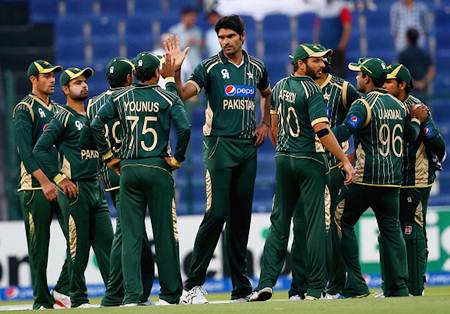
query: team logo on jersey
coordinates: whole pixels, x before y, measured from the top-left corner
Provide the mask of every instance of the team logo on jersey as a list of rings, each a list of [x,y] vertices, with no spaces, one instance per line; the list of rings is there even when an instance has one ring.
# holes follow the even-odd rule
[[[247,74],[248,79],[254,79],[254,74],[250,71],[249,71],[245,74]]]
[[[226,85],[225,88],[225,96],[245,97],[253,97],[255,93],[255,89],[253,86],[243,85]]]
[[[360,119],[355,115],[351,115],[348,119],[347,121],[353,128],[357,128],[358,127],[360,123]]]
[[[229,73],[227,69],[222,69],[221,72],[223,79],[230,79],[230,77]]]
[[[48,127],[48,123],[47,123],[43,125],[42,130],[45,131]]]
[[[83,123],[77,120],[76,122],[75,120],[75,125],[78,130],[79,130],[80,132],[83,127]]]
[[[45,118],[46,116],[44,111],[40,108],[38,108],[38,111],[41,118]]]

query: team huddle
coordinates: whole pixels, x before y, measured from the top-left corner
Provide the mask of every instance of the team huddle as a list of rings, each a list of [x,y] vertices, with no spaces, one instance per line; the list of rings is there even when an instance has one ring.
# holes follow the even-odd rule
[[[118,57],[111,60],[105,71],[110,89],[88,100],[88,82],[94,71],[90,68],[63,68],[42,60],[34,61],[27,70],[33,91],[15,106],[13,116],[20,167],[19,195],[25,223],[34,296],[34,309],[49,308],[90,307],[84,274],[92,246],[106,289],[101,306],[135,306],[148,304],[156,262],[160,284],[159,305],[208,303],[204,286],[208,268],[222,231],[232,281],[231,302],[264,301],[270,299],[285,259],[292,222],[293,226],[291,300],[331,299],[369,296],[369,290],[361,272],[354,226],[366,209],[373,208],[378,224],[383,297],[423,295],[427,259],[426,212],[430,190],[445,155],[445,143],[426,106],[410,94],[413,87],[411,75],[406,67],[400,64],[387,65],[379,58],[362,58],[348,67],[357,73],[357,87],[331,73],[333,51],[317,44],[301,43],[291,56],[294,72],[271,88],[265,64],[242,49],[246,35],[241,17],[232,15],[220,18],[215,27],[222,51],[198,64],[187,82],[181,82],[180,72],[189,49],[181,50],[178,37],[172,35],[166,40],[164,57],[144,51],[132,59]],[[197,232],[186,280],[181,280],[173,171],[182,167],[192,128],[183,103],[204,89],[206,96],[203,155],[205,170],[206,212]],[[275,147],[275,187],[270,230],[264,247],[258,286],[253,288],[247,275],[246,257],[257,163],[257,149],[269,137]],[[56,286],[49,293],[46,274],[50,223],[55,213],[67,242],[67,256]],[[61,88],[67,100],[64,106],[51,101],[58,71]],[[114,233],[104,192],[109,192],[119,215]],[[155,256],[151,251],[144,220],[148,208],[155,244]],[[175,147],[168,144],[172,127],[176,138]],[[256,122],[257,98],[261,109],[261,121]],[[349,141],[353,141],[354,153],[348,155]],[[157,84],[164,78],[165,88]]]

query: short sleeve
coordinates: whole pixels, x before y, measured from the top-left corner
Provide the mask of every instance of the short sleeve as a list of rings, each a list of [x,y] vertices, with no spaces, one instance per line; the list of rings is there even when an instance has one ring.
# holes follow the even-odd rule
[[[207,79],[207,74],[205,69],[203,63],[199,63],[195,68],[193,72],[189,78],[187,82],[193,84],[196,88],[198,93],[200,92],[202,88],[206,87]]]

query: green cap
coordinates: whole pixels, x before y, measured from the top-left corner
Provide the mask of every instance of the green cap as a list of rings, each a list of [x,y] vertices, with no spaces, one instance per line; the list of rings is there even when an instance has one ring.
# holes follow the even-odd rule
[[[412,87],[412,77],[408,68],[401,64],[394,63],[394,64],[389,65],[386,70],[387,70],[387,75],[386,79],[396,79],[407,83],[408,85],[409,83]]]
[[[60,76],[60,83],[61,87],[66,85],[72,80],[78,77],[83,75],[87,78],[91,77],[94,73],[94,71],[92,68],[88,67],[84,69],[76,68],[77,67],[72,67],[65,70],[64,70]]]
[[[120,57],[111,60],[108,64],[106,70],[106,77],[109,83],[112,83],[116,85],[120,84],[124,81],[126,77],[132,73],[135,68],[134,64],[126,58]]]
[[[295,50],[293,56],[290,56],[291,59],[292,57],[292,61],[295,65],[298,61],[298,60],[302,60],[306,59],[310,57],[322,57],[329,56],[334,52],[330,49],[327,49],[321,45],[312,44],[308,43],[303,43],[298,46]]]
[[[133,58],[129,60],[134,64],[135,67],[137,64],[137,60],[141,57],[146,54],[151,54],[151,52],[149,51],[144,51],[139,53]]]
[[[36,60],[30,64],[27,70],[27,75],[28,77],[33,76],[37,76],[38,74],[42,74],[54,72],[58,72],[62,71],[62,67],[58,65],[57,66],[53,66],[52,64],[47,61],[43,60]]]
[[[373,78],[378,79],[385,80],[387,72],[386,71],[386,66],[384,61],[378,58],[373,58],[365,57],[360,59],[355,64],[355,62],[348,64],[348,68],[353,71],[361,72]]]
[[[151,53],[145,52],[143,52],[139,54],[134,59],[135,63],[136,71],[145,73],[145,76],[149,77],[153,76],[156,70],[161,64],[165,62],[165,61],[164,57],[155,55]]]

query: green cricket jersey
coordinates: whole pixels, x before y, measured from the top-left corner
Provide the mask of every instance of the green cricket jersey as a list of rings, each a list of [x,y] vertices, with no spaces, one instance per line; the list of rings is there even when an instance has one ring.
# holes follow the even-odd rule
[[[28,94],[13,108],[13,127],[16,143],[16,148],[19,156],[20,166],[20,180],[18,186],[18,191],[24,190],[41,189],[39,182],[30,174],[39,169],[40,166],[32,153],[34,146],[59,108],[59,105],[51,101],[46,105],[43,100],[32,94]],[[52,163],[58,164],[58,157],[56,149],[52,148],[48,156]]]
[[[436,171],[435,164],[432,159],[432,154],[436,155],[439,160],[442,160],[445,154],[445,143],[441,135],[432,118],[428,117],[421,125],[418,139],[411,143],[405,141],[404,145],[403,172],[403,178],[402,187],[428,187],[432,185],[436,177],[435,172]],[[419,104],[423,102],[409,94],[404,103],[408,112],[409,112],[414,105]]]
[[[275,86],[272,92],[271,99],[271,114],[277,114],[278,137],[276,150],[279,154],[283,152],[296,154],[325,152],[324,148],[316,136],[313,127],[316,123],[323,122],[330,123],[327,116],[326,105],[322,93],[319,87],[312,78],[305,76],[296,76],[292,75],[279,81]]]
[[[407,119],[407,112],[405,107],[402,103],[382,89],[377,89],[370,92],[362,98],[355,101],[350,108],[343,124],[333,129],[339,142],[345,140],[353,133],[355,137],[356,155],[356,174],[353,182],[358,184],[380,186],[385,186],[400,187],[402,180],[402,165],[404,140],[408,131],[412,129],[411,134],[416,133],[410,137],[416,139],[419,131],[419,123]]]
[[[201,62],[194,70],[188,82],[193,84],[199,93],[204,87],[208,102],[205,114],[205,123],[203,127],[204,136],[235,137],[233,138],[253,139],[256,126],[255,104],[256,88],[263,92],[270,88],[267,71],[263,62],[243,51],[243,62],[238,66],[229,61],[222,52]]]
[[[354,86],[341,78],[328,74],[326,80],[320,85],[327,107],[327,112],[331,128],[342,123],[346,115],[351,104],[357,99],[361,97],[361,96]],[[335,156],[328,152],[328,156],[331,168],[339,165],[339,161]],[[348,140],[340,145],[346,153],[349,147]]]
[[[80,134],[84,124],[88,121],[86,116],[78,113],[67,105],[62,107],[50,122],[46,130],[37,143],[33,151],[35,157],[47,172],[48,178],[54,178],[61,173],[71,180],[74,181],[89,179],[97,179],[98,174],[97,167],[99,154],[97,150],[89,149],[81,149],[79,144]],[[60,154],[61,170],[60,172],[58,164],[51,160],[51,153],[54,145]]]
[[[105,136],[114,155],[119,151],[121,142],[120,140],[121,136],[121,129],[119,120],[116,118],[105,124]],[[112,88],[96,96],[89,100],[86,111],[89,122],[93,119],[102,106],[106,103],[107,99],[116,91],[123,89],[123,86],[118,88]],[[107,167],[100,158],[98,167],[100,176],[106,191],[114,190],[120,188],[120,178],[114,171]],[[89,127],[88,123],[85,127]]]
[[[185,153],[190,137],[190,125],[184,105],[178,96],[161,88],[157,85],[136,85],[121,90],[111,96],[97,113],[91,125],[95,142],[104,158],[108,158],[112,154],[111,149],[106,140],[103,126],[110,121],[118,118],[122,129],[121,145],[116,157],[122,159],[135,159],[157,157],[164,157],[170,155],[169,137],[171,124],[174,123],[177,131],[177,141],[174,156],[177,161],[181,162],[185,160]]]

